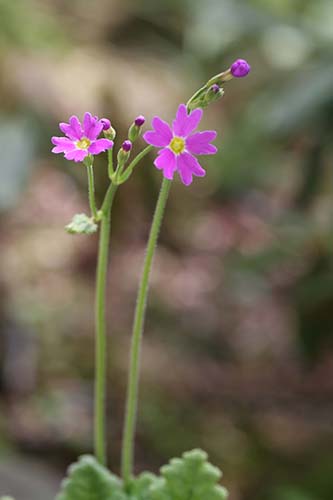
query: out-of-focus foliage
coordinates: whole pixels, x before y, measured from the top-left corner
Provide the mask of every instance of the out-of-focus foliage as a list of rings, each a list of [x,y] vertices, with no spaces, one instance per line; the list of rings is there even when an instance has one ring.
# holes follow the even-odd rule
[[[211,76],[227,68],[236,57],[248,58],[253,68],[248,78],[227,83],[224,97],[205,112],[204,125],[218,130],[218,156],[206,159],[207,176],[186,189],[176,181],[172,189],[153,275],[143,352],[141,400],[137,438],[137,471],[153,469],[187,449],[199,446],[209,451],[212,461],[223,469],[231,500],[331,500],[333,488],[332,422],[333,406],[333,185],[332,152],[333,70],[333,3],[329,0],[195,0],[129,1],[0,0],[0,144],[1,148],[0,225],[0,443],[3,447],[0,481],[16,499],[35,500],[42,487],[30,465],[40,458],[60,477],[68,463],[91,448],[93,352],[93,294],[97,236],[70,236],[62,230],[75,213],[88,213],[85,169],[50,154],[50,138],[57,130],[57,123],[87,110],[110,118],[117,131],[120,145],[133,118],[143,112],[149,122],[154,113],[169,119],[178,105]],[[133,307],[146,239],[161,176],[153,167],[151,155],[120,190],[115,201],[109,284],[109,418],[110,462],[116,473],[119,457],[129,341]],[[101,197],[106,185],[105,161],[96,161],[97,195]],[[16,481],[11,481],[8,453],[14,460],[27,458]],[[45,491],[55,492],[47,475]]]
[[[126,494],[122,490],[122,486],[121,481],[102,466],[92,456],[82,456],[79,461],[71,466],[69,472],[69,477],[63,481],[61,494],[57,495],[57,500],[88,500],[92,498],[111,500],[126,500]]]
[[[225,488],[217,484],[221,477],[221,471],[207,462],[207,454],[201,450],[193,450],[184,453],[181,459],[177,458],[172,459],[169,464],[161,468],[162,479],[153,485],[151,489],[153,500],[175,500],[178,498],[187,498],[191,500],[198,500],[203,497],[209,500],[224,500],[228,497]]]
[[[207,461],[207,454],[201,450],[196,449],[183,453],[182,457],[172,459],[170,463],[161,468],[161,478],[149,472],[144,472],[131,480],[130,484],[125,488],[123,482],[98,463],[94,457],[87,455],[80,457],[78,462],[70,466],[67,478],[62,482],[61,491],[57,496],[55,500],[90,500],[94,498],[98,500],[171,500],[185,499],[190,500],[199,500],[203,497],[207,500],[224,500],[228,497],[225,488],[217,484],[221,477],[221,472]]]

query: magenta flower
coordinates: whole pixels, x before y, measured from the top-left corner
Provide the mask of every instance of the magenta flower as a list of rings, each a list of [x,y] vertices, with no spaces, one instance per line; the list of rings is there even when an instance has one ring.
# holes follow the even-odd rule
[[[53,153],[64,153],[65,158],[77,162],[81,162],[89,155],[96,155],[113,147],[113,141],[105,138],[97,139],[104,127],[104,120],[99,120],[97,116],[93,117],[88,111],[84,116],[83,124],[81,124],[77,116],[70,117],[69,124],[65,123],[60,123],[58,128],[68,137],[52,137],[51,141],[55,146],[52,150]]]
[[[216,154],[217,148],[213,145],[209,143],[216,138],[216,132],[211,130],[193,133],[197,127],[202,117],[203,111],[200,109],[195,109],[188,115],[186,105],[181,104],[178,109],[172,128],[164,121],[155,115],[152,121],[152,125],[154,130],[148,131],[143,135],[144,140],[149,144],[162,149],[158,152],[158,156],[153,163],[158,169],[163,170],[164,177],[168,179],[173,179],[174,174],[177,170],[184,185],[191,185],[193,176],[203,177],[206,173],[194,155]]]

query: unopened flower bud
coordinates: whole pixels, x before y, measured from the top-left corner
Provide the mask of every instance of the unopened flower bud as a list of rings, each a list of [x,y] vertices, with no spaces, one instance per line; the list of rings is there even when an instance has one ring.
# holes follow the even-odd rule
[[[141,132],[141,128],[145,122],[145,118],[143,115],[139,115],[134,121],[130,127],[128,133],[128,135],[129,139],[133,142],[138,138]]]
[[[116,130],[110,125],[111,126],[107,129],[103,129],[103,131],[105,138],[112,140],[114,140],[116,136]]]
[[[210,88],[209,90],[213,93],[216,94],[220,91],[220,89],[219,85],[215,84],[213,84]]]
[[[246,60],[242,59],[238,59],[230,66],[230,71],[233,77],[237,78],[241,78],[247,76],[251,69],[250,65],[249,64]]]
[[[209,87],[207,91],[199,100],[197,104],[198,107],[205,108],[212,103],[216,101],[222,97],[224,93],[224,90],[218,84],[214,84]]]
[[[117,158],[119,165],[123,165],[128,159],[129,158],[132,147],[132,142],[129,140],[125,140],[122,145],[119,151],[118,150]]]
[[[103,130],[105,131],[111,128],[111,124],[110,120],[106,118],[103,118],[100,120],[103,125]]]
[[[243,59],[237,59],[231,66],[229,69],[223,72],[216,75],[209,80],[206,85],[208,86],[212,86],[216,84],[221,87],[225,82],[227,82],[235,78],[241,78],[247,76],[250,71],[251,71],[251,67],[247,61]]]
[[[122,149],[126,152],[130,152],[132,148],[132,142],[129,140],[125,140],[122,145]]]
[[[143,115],[139,115],[139,117],[138,115],[134,121],[135,125],[139,127],[141,127],[145,122],[145,117]]]

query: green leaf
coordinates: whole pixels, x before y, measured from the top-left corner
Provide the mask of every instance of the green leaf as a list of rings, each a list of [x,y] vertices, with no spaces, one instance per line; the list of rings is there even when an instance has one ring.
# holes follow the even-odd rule
[[[153,474],[148,472],[144,472],[134,479],[131,485],[131,492],[129,498],[131,500],[152,500],[151,492],[151,488],[155,483],[160,480]]]
[[[217,484],[222,476],[222,472],[207,461],[207,454],[200,449],[196,449],[183,454],[181,459],[177,458],[171,460],[169,464],[161,468],[161,472],[162,478],[156,481],[150,488],[152,500],[225,500],[227,497],[227,490]]]
[[[77,463],[73,464],[69,467],[68,476],[62,484],[60,493],[57,495],[56,500],[127,500],[127,497],[122,488],[122,484],[121,480],[111,473],[104,467],[98,463],[94,457],[87,455],[81,457]]]
[[[86,214],[82,213],[74,215],[72,220],[65,228],[68,233],[75,234],[92,234],[96,232],[98,228],[97,224],[94,222],[93,218],[88,217]]]

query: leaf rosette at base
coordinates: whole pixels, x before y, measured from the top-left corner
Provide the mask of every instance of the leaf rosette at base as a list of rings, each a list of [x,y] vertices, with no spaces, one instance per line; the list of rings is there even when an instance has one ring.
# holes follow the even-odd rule
[[[207,455],[204,451],[197,449],[183,454],[182,458],[173,458],[168,465],[162,466],[160,478],[148,472],[144,472],[140,475],[134,478],[125,490],[122,480],[107,470],[104,466],[100,465],[94,457],[86,455],[81,457],[78,462],[70,466],[68,472],[68,478],[63,481],[60,492],[54,500],[226,500],[228,495],[226,489],[217,483],[223,475],[220,470],[212,465],[207,460]]]

